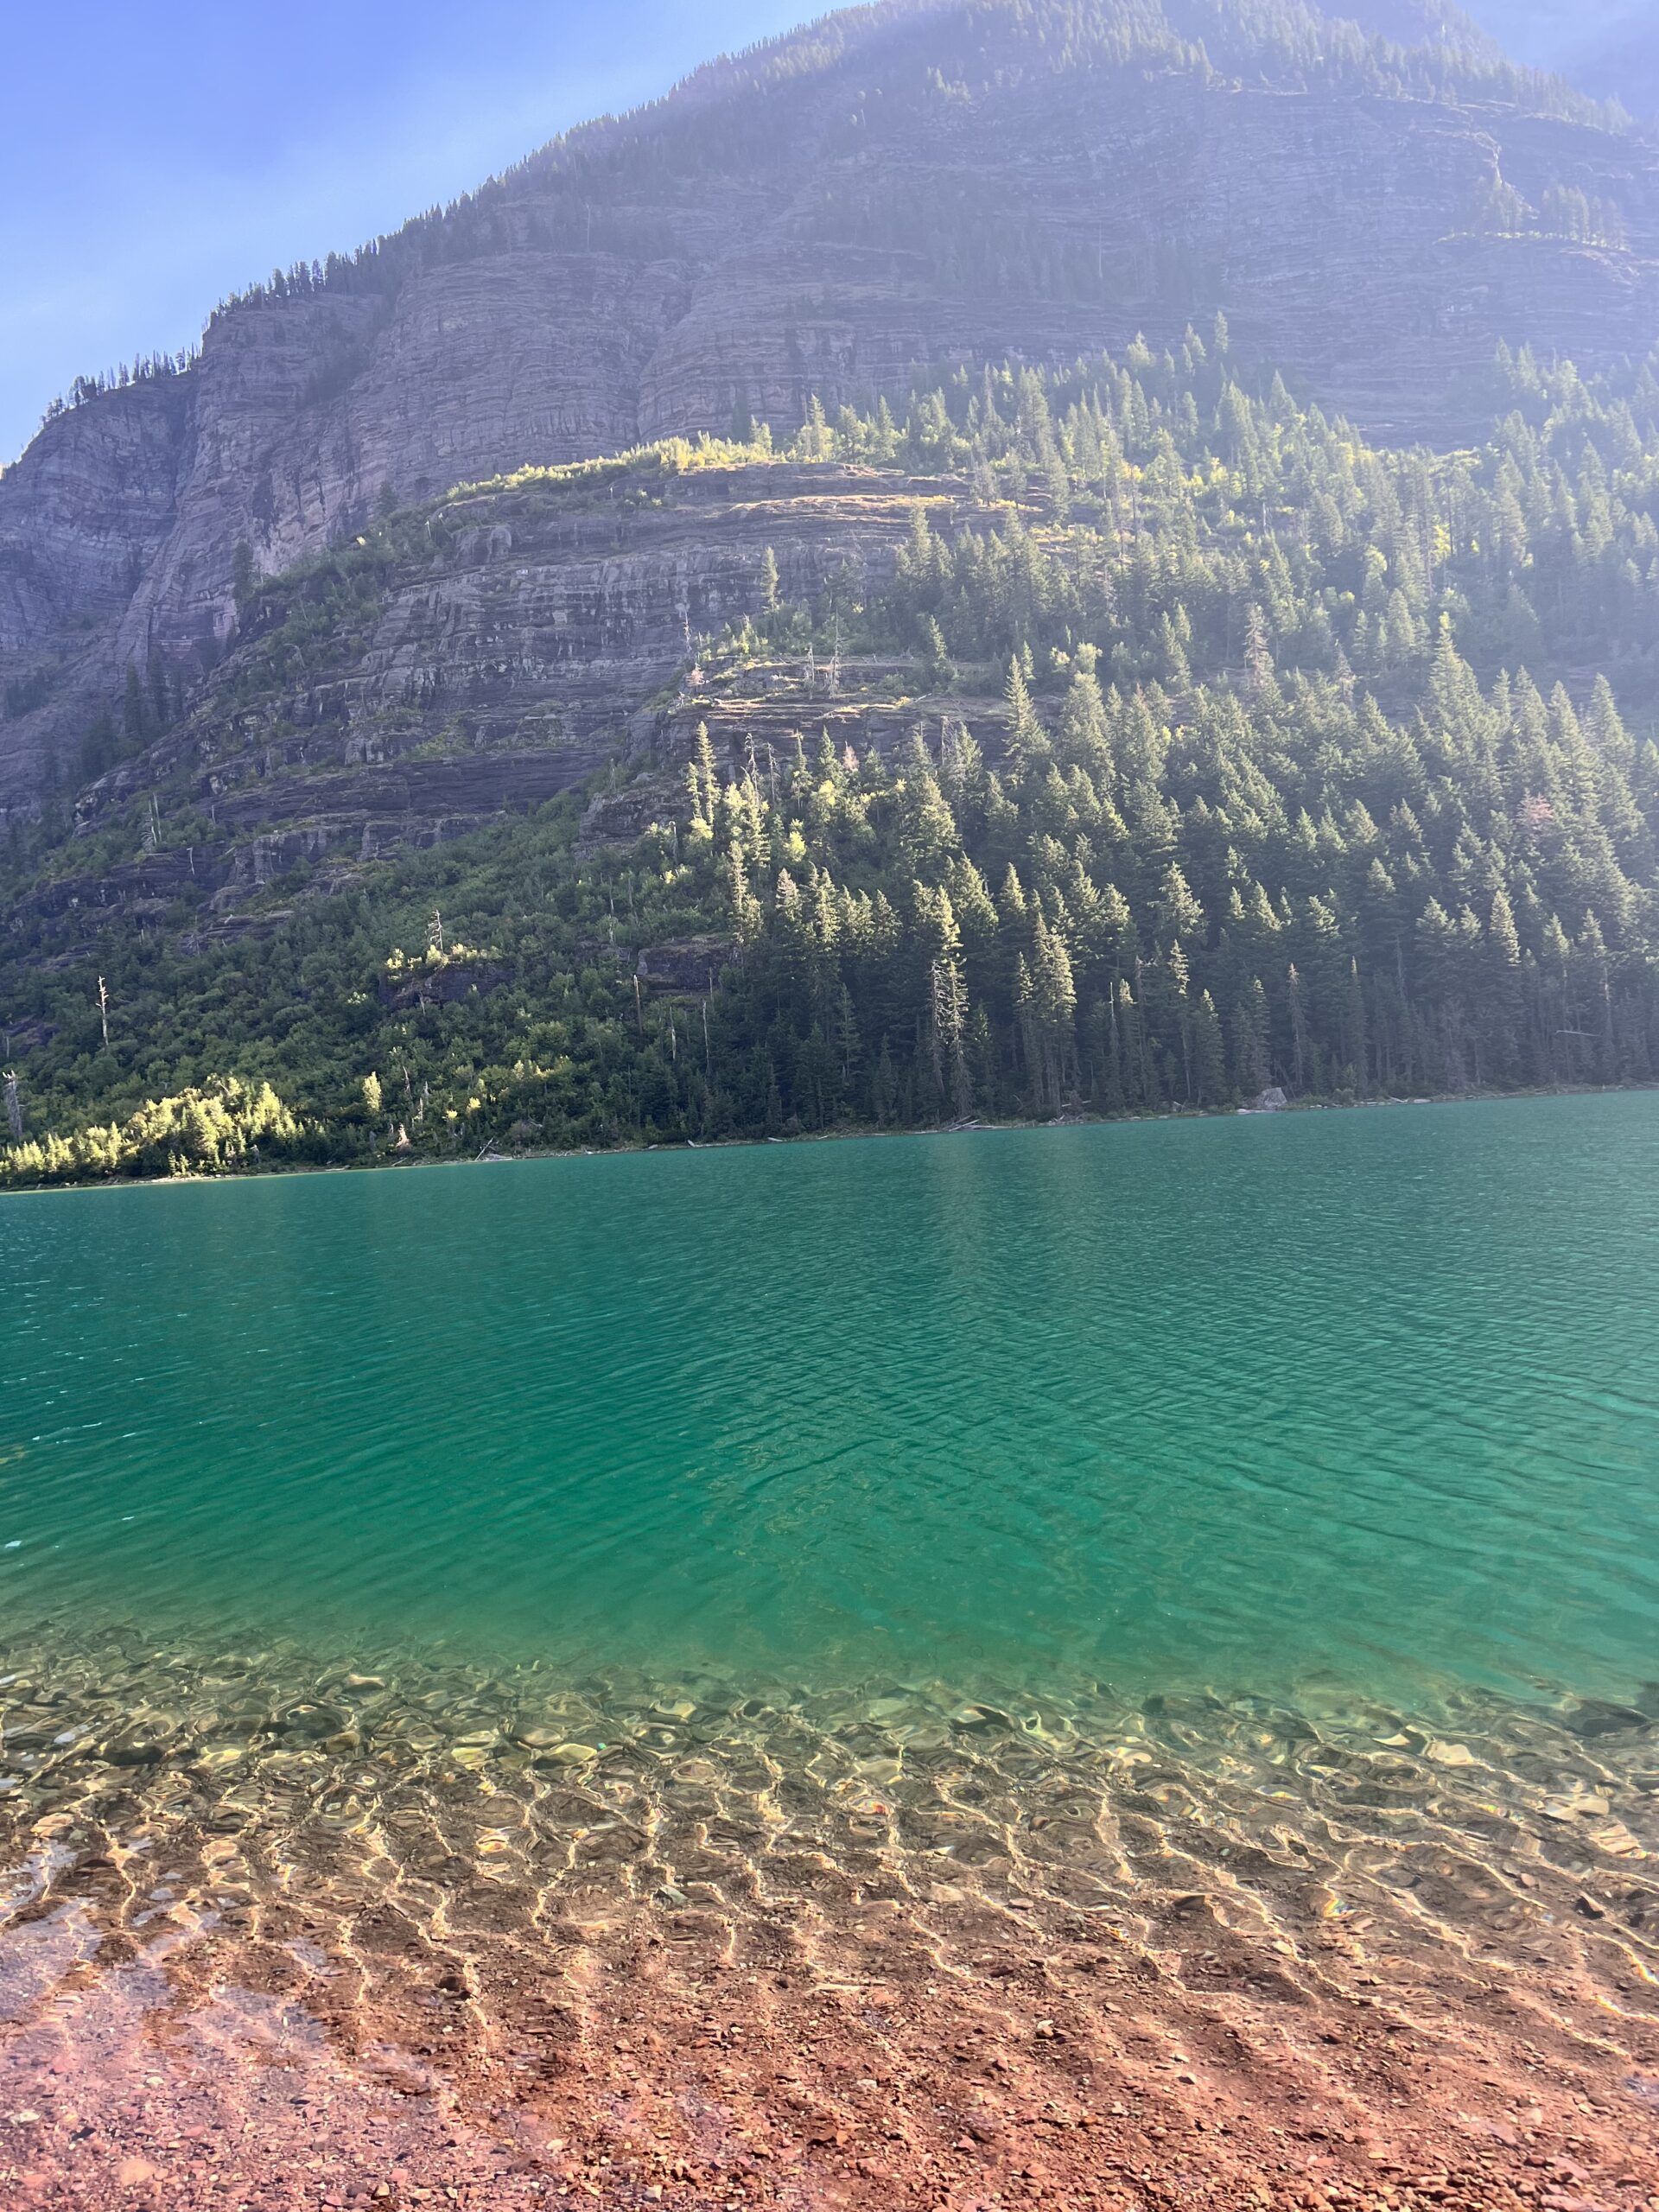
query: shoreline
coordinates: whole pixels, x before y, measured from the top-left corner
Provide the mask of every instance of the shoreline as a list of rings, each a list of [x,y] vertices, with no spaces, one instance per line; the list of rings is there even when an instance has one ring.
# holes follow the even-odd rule
[[[220,1173],[116,1177],[0,1187],[0,1200],[111,1191],[236,1185],[297,1177],[354,1176],[594,1159],[615,1159],[897,1140],[1221,1122],[1239,1119],[1276,1120],[1328,1113],[1522,1103],[1550,1098],[1641,1096],[1659,1091],[1658,1080],[1612,1085],[1563,1085],[1522,1090],[1482,1090],[1414,1096],[1294,1101],[1281,1108],[1182,1108],[1159,1114],[1074,1115],[1047,1120],[981,1121],[899,1128],[849,1127],[774,1137],[737,1137],[581,1147],[546,1147],[498,1153],[490,1146],[475,1156],[381,1158],[361,1161],[285,1162]]]
[[[1300,1713],[1209,1694],[1015,1713],[894,1684],[852,1701],[624,1675],[572,1687],[546,1670],[385,1663],[372,1675],[283,1649],[160,1650],[137,1632],[3,1650],[6,1742],[49,1744],[0,1802],[9,1884],[0,2044],[0,2165],[22,2202],[62,2209],[463,2204],[493,2212],[561,2202],[690,2212],[1649,2212],[1659,2187],[1659,1805],[1644,1787],[1659,1723],[1591,1701],[1539,1715],[1473,1694],[1430,1719],[1356,1700]]]

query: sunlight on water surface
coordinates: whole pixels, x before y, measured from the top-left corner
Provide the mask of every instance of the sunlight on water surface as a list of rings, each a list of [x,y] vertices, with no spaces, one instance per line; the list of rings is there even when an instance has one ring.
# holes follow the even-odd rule
[[[1138,1689],[1217,1682],[1278,1695],[1316,1679],[1380,1696],[1427,1680],[1629,1694],[1652,1673],[1659,1626],[1659,1098],[1637,1096],[770,1148],[58,1196],[0,1204],[0,1585],[12,1626],[48,1620],[439,1648],[452,1655],[853,1681],[887,1675],[1031,1688],[1092,1675]]]

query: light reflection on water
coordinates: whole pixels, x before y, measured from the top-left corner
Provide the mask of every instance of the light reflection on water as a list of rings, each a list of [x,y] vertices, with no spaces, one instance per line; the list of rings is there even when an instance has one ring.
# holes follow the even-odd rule
[[[893,1673],[1040,1688],[1098,1676],[1140,1690],[1212,1684],[1277,1695],[1320,1680],[1386,1698],[1443,1678],[1525,1691],[1540,1682],[1629,1696],[1650,1670],[1658,1618],[1659,1098],[1648,1096],[981,1135],[60,1196],[0,1205],[0,1544],[8,1619],[140,1620],[164,1631],[385,1640],[565,1667],[709,1668],[849,1684]]]

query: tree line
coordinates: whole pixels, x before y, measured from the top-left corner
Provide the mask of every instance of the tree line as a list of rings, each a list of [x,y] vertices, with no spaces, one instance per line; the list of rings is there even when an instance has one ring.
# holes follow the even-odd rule
[[[349,890],[322,891],[300,869],[270,893],[294,911],[234,947],[199,944],[185,903],[160,926],[113,918],[97,950],[108,1004],[93,1002],[86,969],[52,961],[52,923],[35,920],[0,955],[0,1020],[35,1039],[18,1064],[28,1141],[124,1119],[232,1072],[283,1101],[284,1157],[456,1156],[497,1146],[702,1141],[997,1117],[1218,1109],[1281,1087],[1294,1100],[1338,1100],[1653,1078],[1659,1033],[1652,948],[1659,787],[1653,613],[1659,593],[1659,385],[1649,363],[1599,385],[1519,353],[1493,365],[1491,435],[1464,453],[1382,452],[1236,361],[1224,326],[1160,355],[1146,348],[1047,373],[1015,366],[925,380],[905,409],[809,410],[795,440],[644,450],[600,469],[524,471],[493,496],[563,501],[632,481],[659,499],[686,467],[866,469],[913,486],[911,532],[890,574],[846,565],[811,603],[791,601],[772,556],[757,564],[748,613],[696,646],[675,728],[702,726],[659,817],[631,850],[589,851],[574,798],[439,849],[366,864]],[[264,656],[336,652],[412,525],[392,517],[293,588],[271,581],[230,696],[257,699]],[[849,709],[894,703],[896,683],[914,704],[897,748],[870,744]],[[798,710],[787,744],[749,741],[744,702],[783,693]],[[144,836],[137,811],[106,834]]]

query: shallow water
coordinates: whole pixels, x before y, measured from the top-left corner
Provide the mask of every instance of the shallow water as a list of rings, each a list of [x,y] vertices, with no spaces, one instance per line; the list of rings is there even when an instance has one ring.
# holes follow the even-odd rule
[[[781,1681],[389,1657],[381,1674],[295,1645],[185,1647],[109,1630],[78,1641],[57,1625],[38,1643],[9,1639],[0,1814],[0,2094],[49,2202],[70,2212],[121,2201],[135,2146],[168,2205],[219,2204],[221,2142],[235,2202],[290,2205],[290,2163],[378,2177],[388,2109],[420,2120],[395,2177],[451,2183],[463,2140],[511,2145],[523,2191],[479,2201],[541,2204],[543,2182],[613,2204],[892,2206],[893,2144],[918,2182],[971,2165],[1027,2199],[1035,2111],[1098,2131],[1069,2153],[1077,2177],[1173,2169],[1183,2204],[1443,2203],[1447,2156],[1478,2167],[1448,2201],[1524,2212],[1544,2162],[1659,2184],[1659,1708],[1442,1688],[1433,1719],[1361,1699],[1109,1694],[963,1700],[938,1679],[819,1690]],[[1427,2196],[1306,2194],[1306,2179],[1375,2175],[1425,2172]],[[350,2099],[368,2100],[371,2142],[351,2139]],[[1286,2193],[1240,2193],[1268,2161]],[[1552,2196],[1604,2212],[1644,2198]],[[1494,2158],[1527,2192],[1497,2189]]]
[[[183,1641],[235,1635],[511,1662],[856,1685],[885,1676],[939,1679],[958,1694],[1070,1692],[1079,1683],[1287,1696],[1309,1687],[1404,1700],[1460,1686],[1630,1696],[1659,1668],[1659,1097],[1644,1095],[722,1152],[56,1196],[0,1203],[0,1602],[14,1630],[56,1618]]]
[[[461,2125],[512,2138],[529,2204],[548,2175],[583,2189],[767,2186],[753,2127],[816,2113],[774,2144],[886,2209],[895,2096],[918,2172],[995,2159],[1019,2202],[1031,2110],[1060,2095],[1129,2136],[1074,2157],[1072,2179],[1168,2161],[1183,2127],[1217,2205],[1291,2137],[1317,2174],[1349,2139],[1428,2164],[1478,2129],[1523,2172],[1551,2146],[1659,2181],[1659,1096],[1000,1135],[67,1195],[0,1206],[0,2133],[64,2207],[117,2201],[136,2145],[169,2203],[218,2203],[218,2153],[264,2165],[261,2204],[288,2204],[290,2160],[364,2168],[363,2143],[310,2146],[307,2111],[426,2112],[406,2172],[449,2185]],[[960,2110],[937,2086],[973,2046],[996,2054]],[[786,2075],[733,2071],[755,2018]],[[888,2005],[914,2029],[899,2075]],[[1241,2164],[1214,2168],[1219,2112]]]

